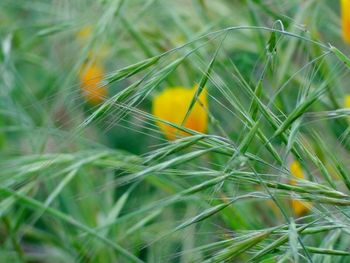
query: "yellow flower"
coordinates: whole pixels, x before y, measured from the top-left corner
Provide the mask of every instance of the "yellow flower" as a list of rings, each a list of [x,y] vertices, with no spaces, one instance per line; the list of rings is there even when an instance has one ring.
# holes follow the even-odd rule
[[[350,108],[350,95],[346,95],[344,99],[344,107],[346,108]]]
[[[302,201],[292,199],[292,206],[294,213],[298,216],[300,216],[306,213],[310,210],[310,204],[307,203]],[[300,179],[304,179],[305,177],[300,164],[298,161],[293,161],[290,165],[290,171],[292,175]],[[292,180],[289,182],[293,185],[296,185],[296,180]]]
[[[305,177],[302,170],[300,163],[297,161],[293,161],[290,165],[290,170],[292,175],[300,179],[304,179]],[[295,182],[293,179],[293,184],[295,184]]]
[[[342,33],[344,41],[350,44],[350,0],[341,0],[341,13],[342,29]]]
[[[197,88],[195,85],[191,90],[183,87],[174,87],[165,90],[156,96],[153,101],[153,107],[152,111],[153,115],[159,118],[178,125],[181,125]],[[184,125],[184,127],[203,133],[206,131],[208,123],[208,115],[206,109],[208,105],[206,88],[201,93],[193,108]],[[177,134],[188,135],[188,134],[179,131],[176,128],[160,122],[156,122],[168,140],[174,140]]]
[[[92,27],[90,26],[86,26],[84,27],[78,31],[77,35],[77,39],[81,41],[86,41],[87,38],[91,35],[92,31]]]
[[[82,69],[79,76],[80,80],[81,88],[85,97],[87,101],[94,105],[101,103],[105,98],[107,95],[107,90],[101,83],[103,79],[103,72],[104,74],[103,68],[95,63],[91,63],[93,64],[86,64]]]

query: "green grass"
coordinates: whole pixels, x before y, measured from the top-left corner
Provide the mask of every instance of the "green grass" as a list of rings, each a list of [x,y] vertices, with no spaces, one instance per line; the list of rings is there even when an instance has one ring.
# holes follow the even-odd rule
[[[129,0],[23,1],[1,0],[0,8],[0,262],[290,262],[348,262],[350,258],[350,171],[349,110],[343,107],[344,97],[349,93],[350,47],[342,42],[338,1],[294,1],[164,0]],[[195,83],[198,87],[183,119],[184,124],[203,89],[207,88],[209,125],[207,133],[203,134],[151,115],[152,99],[161,91],[172,86],[192,87]],[[105,69],[103,85],[108,87],[108,97],[101,105],[90,105],[82,95],[78,76],[81,68],[91,56],[99,59]],[[193,135],[168,142],[155,122],[161,122]],[[294,182],[289,166],[294,159],[301,164],[305,177]],[[310,210],[302,215],[296,215],[291,205],[293,199],[310,203]],[[87,26],[92,28],[91,34],[83,40],[77,38],[78,31]]]

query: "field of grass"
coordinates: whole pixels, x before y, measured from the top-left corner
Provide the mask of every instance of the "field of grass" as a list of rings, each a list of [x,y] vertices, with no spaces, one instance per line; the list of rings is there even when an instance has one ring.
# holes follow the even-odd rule
[[[208,262],[318,262],[331,263],[350,262],[350,118],[350,0],[50,0],[0,0],[0,263],[25,262],[61,263],[72,262],[171,262],[175,263]]]

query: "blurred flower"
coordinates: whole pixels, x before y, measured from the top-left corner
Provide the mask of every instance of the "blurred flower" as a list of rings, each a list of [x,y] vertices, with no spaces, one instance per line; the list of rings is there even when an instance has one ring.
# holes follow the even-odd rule
[[[342,28],[342,32],[344,41],[350,44],[350,0],[341,0],[341,14]]]
[[[271,199],[269,200],[266,201],[266,202],[269,207],[270,207],[272,211],[274,216],[280,218],[281,218],[281,211],[280,209],[275,202]]]
[[[344,107],[346,108],[350,108],[350,95],[346,95],[344,99]]]
[[[108,52],[98,52],[96,53],[91,50],[88,53],[88,58],[89,62],[85,63],[81,68],[79,76],[80,80],[81,88],[86,99],[90,103],[94,105],[101,103],[107,95],[107,88],[102,86],[104,71],[101,65],[100,61],[103,61],[103,59]],[[91,35],[93,31],[92,26],[88,25],[80,29],[76,36],[80,44],[84,44],[88,40]],[[98,61],[96,62],[90,62],[92,61]]]
[[[306,213],[310,210],[310,206],[308,203],[301,201],[292,199],[292,206],[294,213],[298,216],[300,216]],[[292,175],[300,179],[304,179],[305,177],[300,164],[298,161],[293,161],[290,165],[290,171]],[[291,184],[293,185],[297,185],[296,180],[291,180]]]
[[[195,85],[191,90],[183,87],[175,87],[167,89],[157,95],[153,101],[153,115],[159,118],[173,123],[179,125],[182,123],[197,88]],[[194,106],[184,125],[184,127],[203,133],[206,131],[208,123],[208,115],[205,109],[208,105],[207,98],[207,92],[205,88],[201,93],[198,99],[200,103],[197,101]],[[168,140],[174,140],[177,134],[188,135],[187,133],[182,132],[175,128],[161,122],[157,122],[157,124]]]
[[[104,60],[108,55],[110,51],[110,47],[105,43],[101,43],[103,44],[96,46],[99,48],[98,49],[95,47],[88,52],[88,58],[92,60]],[[81,47],[88,42],[90,37],[93,33],[93,27],[89,25],[81,28],[76,35],[76,39],[77,39]]]
[[[77,39],[80,41],[86,41],[87,38],[91,35],[92,31],[92,27],[90,26],[84,26],[83,28],[78,31],[77,35]]]
[[[107,91],[106,87],[102,86],[103,75],[104,73],[103,68],[99,65],[95,63],[90,63],[92,64],[85,64],[82,69],[79,76],[80,80],[81,88],[85,97],[88,102],[94,105],[101,103],[107,95]]]
[[[338,171],[330,161],[326,161],[325,167],[328,173],[335,179],[339,179],[340,177],[340,176]]]

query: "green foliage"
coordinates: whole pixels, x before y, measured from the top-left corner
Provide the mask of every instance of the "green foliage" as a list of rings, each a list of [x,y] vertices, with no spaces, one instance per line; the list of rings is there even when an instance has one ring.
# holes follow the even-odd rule
[[[350,110],[343,106],[344,97],[350,93],[349,80],[350,64],[349,47],[342,43],[338,5],[325,0],[294,1],[156,0],[139,1],[135,0],[18,1],[1,0],[0,8],[0,262],[346,262],[350,261],[349,214],[350,199],[349,138]],[[172,123],[152,115],[152,102],[157,93],[172,86],[192,87],[199,84],[181,124]],[[85,99],[78,80],[81,69],[89,61],[99,61],[106,70],[99,88],[108,88],[108,95],[100,105],[91,105]],[[205,88],[208,94],[209,127],[205,134],[183,126]],[[155,123],[163,123],[190,135],[168,142]],[[305,178],[297,178],[289,166],[294,160],[300,164]],[[305,214],[296,213],[292,200],[309,205]],[[81,29],[90,29],[84,37]]]

